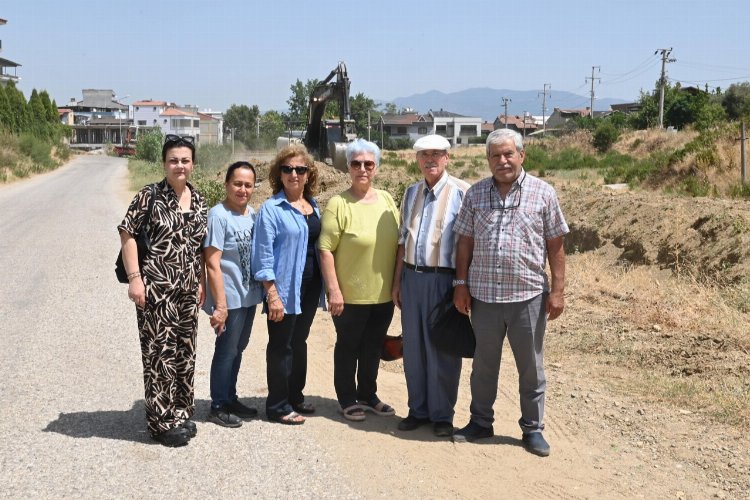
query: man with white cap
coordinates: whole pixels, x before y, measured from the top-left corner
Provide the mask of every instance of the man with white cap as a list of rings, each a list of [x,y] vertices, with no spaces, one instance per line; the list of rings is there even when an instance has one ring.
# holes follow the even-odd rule
[[[401,227],[392,295],[395,305],[400,308],[404,343],[404,369],[407,383],[409,414],[399,423],[398,430],[409,431],[432,422],[435,436],[448,437],[453,434],[453,419],[461,368],[461,358],[437,350],[431,341],[429,320],[431,311],[452,292],[455,272],[455,252],[457,235],[453,231],[454,222],[459,212],[464,194],[469,187],[468,183],[449,175],[445,169],[449,161],[450,142],[440,135],[427,135],[415,141],[416,158],[424,179],[408,187],[404,193],[401,209]]]

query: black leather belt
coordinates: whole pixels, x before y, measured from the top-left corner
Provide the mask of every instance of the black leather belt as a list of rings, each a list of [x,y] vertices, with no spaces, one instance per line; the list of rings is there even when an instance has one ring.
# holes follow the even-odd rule
[[[455,274],[455,269],[451,268],[444,267],[424,266],[418,266],[410,264],[405,262],[404,265],[407,268],[419,273],[433,273],[448,274],[452,275]]]

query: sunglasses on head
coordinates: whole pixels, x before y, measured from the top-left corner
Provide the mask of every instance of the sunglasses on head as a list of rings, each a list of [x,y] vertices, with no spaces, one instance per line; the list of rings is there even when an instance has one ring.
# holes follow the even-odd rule
[[[183,136],[172,134],[167,134],[165,137],[165,144],[170,143],[177,143],[184,142],[189,144],[194,145],[194,137],[187,135]]]
[[[371,160],[362,161],[352,160],[349,165],[352,169],[358,170],[364,167],[368,171],[372,171],[375,167],[375,162]]]
[[[295,171],[298,175],[303,175],[307,173],[310,167],[306,166],[299,166],[281,165],[280,169],[282,173],[286,174],[290,174]]]

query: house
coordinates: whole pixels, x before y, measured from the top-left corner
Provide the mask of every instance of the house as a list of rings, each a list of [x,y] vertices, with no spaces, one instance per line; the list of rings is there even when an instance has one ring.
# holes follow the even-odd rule
[[[528,115],[518,116],[520,115],[507,115],[507,125],[505,114],[500,114],[493,123],[494,129],[508,128],[520,133],[525,137],[528,134],[535,132],[538,128],[532,116]]]
[[[567,122],[575,117],[584,117],[592,115],[589,106],[584,109],[568,109],[554,108],[553,112],[546,121],[546,129],[553,129],[562,127]]]
[[[198,114],[200,122],[200,140],[201,144],[223,144],[223,118],[215,113],[211,114],[200,112]]]
[[[22,66],[17,63],[7,59],[0,57],[0,84],[4,85],[10,81],[14,82],[18,82],[19,78],[17,75],[17,67]],[[7,21],[4,19],[0,19],[0,26],[7,24]],[[0,39],[0,52],[2,52],[2,42]]]
[[[641,107],[640,103],[636,102],[629,103],[611,104],[610,107],[613,112],[621,112],[625,114],[629,114],[634,113],[640,111]]]
[[[72,110],[65,108],[58,108],[58,113],[61,123],[65,125],[69,125],[69,126],[74,124],[74,114]]]
[[[383,130],[395,139],[407,137],[413,141],[425,135],[436,134],[446,137],[453,146],[468,144],[469,137],[481,136],[481,128],[482,120],[478,117],[469,117],[442,110],[436,111],[430,111],[424,115],[412,112],[382,115]]]
[[[149,99],[136,101],[131,104],[133,111],[133,120],[136,127],[154,127],[158,126],[159,119],[159,115],[167,109],[168,105],[167,101],[157,101]]]
[[[65,109],[72,117],[72,136],[70,142],[72,148],[93,149],[102,147],[105,143],[120,144],[124,143],[124,136],[130,127],[129,110],[127,106],[117,101],[115,92],[110,89],[82,89],[83,100],[78,101],[73,97],[65,108],[59,108],[58,111]]]
[[[200,118],[197,111],[188,111],[175,107],[169,107],[160,114],[158,119],[158,123],[164,135],[173,134],[183,136],[194,136],[196,144],[200,142]]]

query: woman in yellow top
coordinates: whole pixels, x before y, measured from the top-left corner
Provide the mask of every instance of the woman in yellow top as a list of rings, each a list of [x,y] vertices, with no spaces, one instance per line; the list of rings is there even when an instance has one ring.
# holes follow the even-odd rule
[[[358,138],[347,146],[346,154],[352,186],[346,191],[330,199],[322,215],[319,245],[321,270],[329,297],[329,308],[337,333],[337,339],[334,351],[334,385],[343,416],[349,420],[360,421],[365,419],[365,410],[380,415],[395,415],[395,410],[377,397],[377,379],[381,348],[392,319],[394,308],[390,293],[398,241],[399,211],[389,193],[373,188],[372,182],[380,162],[380,151],[376,144]]]

